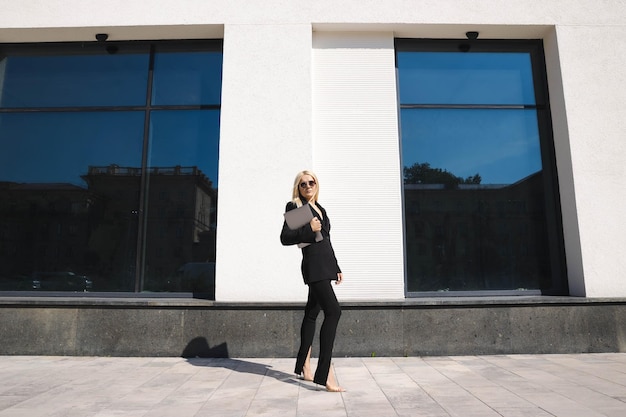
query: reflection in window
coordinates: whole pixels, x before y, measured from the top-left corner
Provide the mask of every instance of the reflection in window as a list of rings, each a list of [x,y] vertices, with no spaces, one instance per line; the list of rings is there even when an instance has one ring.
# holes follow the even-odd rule
[[[107,50],[97,43],[77,46],[71,44],[13,46],[0,44],[0,232],[0,247],[12,250],[0,250],[0,291],[117,291],[196,292],[211,296],[214,290],[216,198],[221,78],[221,44],[213,41],[169,43],[118,43]]]
[[[564,292],[565,282],[562,272],[561,232],[547,107],[541,48],[536,42],[474,42],[468,52],[461,52],[457,41],[427,41],[398,40],[396,44],[402,142],[407,276],[407,291],[414,294],[438,292],[448,293],[494,291],[503,293]]]

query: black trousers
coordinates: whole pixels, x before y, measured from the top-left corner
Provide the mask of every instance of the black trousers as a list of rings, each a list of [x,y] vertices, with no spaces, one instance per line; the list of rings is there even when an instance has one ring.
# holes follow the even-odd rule
[[[320,331],[320,348],[318,364],[314,377],[314,382],[322,385],[326,385],[331,363],[333,347],[338,323],[341,315],[341,309],[331,285],[331,280],[323,280],[309,284],[308,300],[305,308],[305,312],[301,327],[301,342],[297,357],[295,371],[296,374],[301,374],[308,352],[312,345],[316,328],[316,320],[320,310],[324,310],[324,319]]]

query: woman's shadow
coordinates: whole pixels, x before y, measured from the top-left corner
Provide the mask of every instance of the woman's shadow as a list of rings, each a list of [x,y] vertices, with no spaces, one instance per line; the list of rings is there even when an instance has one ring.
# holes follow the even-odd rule
[[[205,337],[196,337],[190,341],[182,352],[181,357],[185,358],[187,362],[195,366],[216,367],[228,369],[237,372],[252,374],[269,377],[288,384],[299,385],[306,389],[312,390],[316,390],[315,386],[310,386],[305,384],[301,384],[302,380],[297,380],[295,375],[281,371],[272,369],[272,367],[266,364],[243,360],[229,358],[227,344],[223,343],[214,347],[210,347]]]

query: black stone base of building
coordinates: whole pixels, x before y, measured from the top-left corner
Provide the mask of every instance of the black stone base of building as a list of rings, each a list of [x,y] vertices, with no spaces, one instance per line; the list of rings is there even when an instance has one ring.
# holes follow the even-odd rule
[[[37,297],[0,297],[0,355],[146,356],[225,357],[294,357],[298,347],[303,304],[225,303],[195,299],[121,298],[100,298],[92,296],[79,298]],[[410,299],[394,302],[344,302],[334,352],[334,356],[410,356],[622,352],[626,351],[626,299],[595,299],[564,297],[510,297],[501,299],[459,298]],[[324,320],[321,312],[318,322]]]

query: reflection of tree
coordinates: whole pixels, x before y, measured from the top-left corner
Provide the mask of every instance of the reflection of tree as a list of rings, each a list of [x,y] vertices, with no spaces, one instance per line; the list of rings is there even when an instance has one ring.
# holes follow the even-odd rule
[[[421,163],[417,162],[409,167],[404,166],[404,184],[443,184],[448,188],[454,188],[459,184],[480,184],[482,179],[480,175],[477,173],[464,179],[462,177],[458,177],[444,169],[431,167],[429,163]]]

